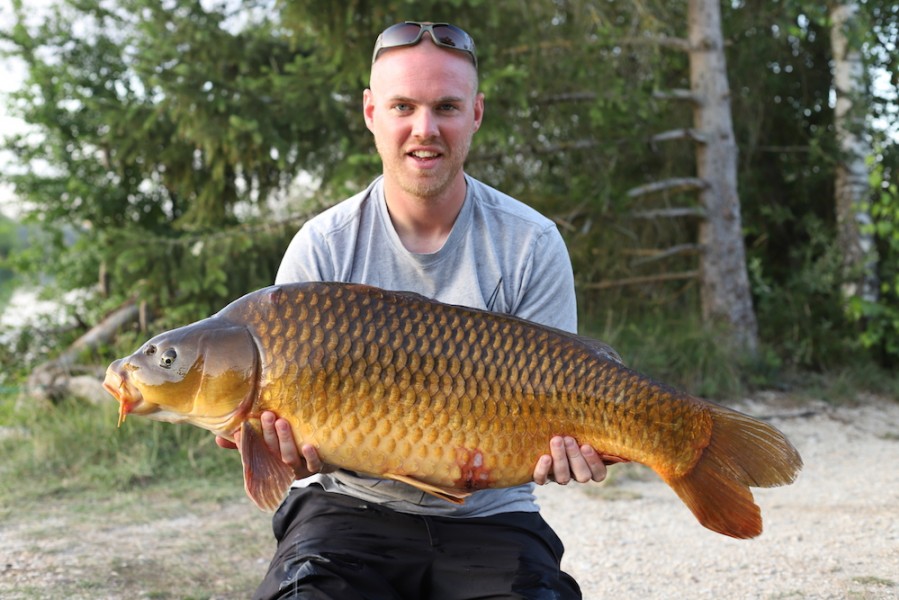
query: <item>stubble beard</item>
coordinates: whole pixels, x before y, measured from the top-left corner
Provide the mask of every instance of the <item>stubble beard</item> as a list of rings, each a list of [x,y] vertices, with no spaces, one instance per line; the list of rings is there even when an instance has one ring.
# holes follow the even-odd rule
[[[439,199],[442,195],[451,185],[464,166],[464,161],[468,154],[470,139],[462,146],[456,148],[456,152],[443,154],[442,160],[448,161],[443,167],[426,175],[410,172],[405,163],[408,158],[405,153],[401,153],[395,160],[388,160],[384,157],[396,155],[391,154],[376,141],[376,147],[382,159],[386,176],[391,176],[405,193],[423,200],[430,200]]]

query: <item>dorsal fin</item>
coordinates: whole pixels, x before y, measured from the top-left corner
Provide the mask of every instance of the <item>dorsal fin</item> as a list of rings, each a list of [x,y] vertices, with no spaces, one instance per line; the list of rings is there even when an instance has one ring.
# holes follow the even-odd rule
[[[571,334],[577,339],[592,350],[596,354],[605,359],[613,361],[623,365],[623,361],[619,354],[609,345],[601,341],[583,336]]]

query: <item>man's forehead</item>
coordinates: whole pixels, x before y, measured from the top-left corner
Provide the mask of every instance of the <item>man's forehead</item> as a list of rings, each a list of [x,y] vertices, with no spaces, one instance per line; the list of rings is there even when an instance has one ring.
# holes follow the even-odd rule
[[[463,103],[470,98],[460,94],[438,95],[428,95],[423,97],[419,95],[413,96],[399,93],[387,95],[385,100],[392,102],[399,102],[411,104],[458,104]]]
[[[370,79],[373,88],[379,84],[388,84],[392,86],[406,82],[410,85],[415,82],[422,83],[426,81],[432,86],[442,83],[453,85],[468,84],[465,90],[459,89],[458,93],[463,94],[472,90],[470,86],[477,87],[477,71],[469,59],[462,54],[441,49],[429,43],[411,46],[392,48],[384,51],[376,62],[372,65]]]

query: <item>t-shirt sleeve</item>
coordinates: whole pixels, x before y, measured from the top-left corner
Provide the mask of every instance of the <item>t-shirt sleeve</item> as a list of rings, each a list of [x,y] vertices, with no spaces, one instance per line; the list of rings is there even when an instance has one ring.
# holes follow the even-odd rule
[[[563,239],[557,228],[553,225],[545,229],[542,235],[536,238],[531,254],[530,263],[522,281],[522,288],[519,292],[519,301],[513,314],[519,317],[571,332],[577,332],[577,308],[573,274],[569,255]]]
[[[327,248],[327,241],[313,229],[309,224],[305,224],[296,234],[289,245],[280,264],[275,280],[275,284],[293,283],[311,281],[327,281],[334,280],[333,269]]]

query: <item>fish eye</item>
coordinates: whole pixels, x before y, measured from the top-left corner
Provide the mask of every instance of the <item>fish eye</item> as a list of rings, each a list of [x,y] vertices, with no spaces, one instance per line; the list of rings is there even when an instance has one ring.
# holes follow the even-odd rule
[[[163,352],[160,358],[160,366],[164,368],[170,368],[174,363],[177,357],[177,352],[173,349],[170,348]]]

